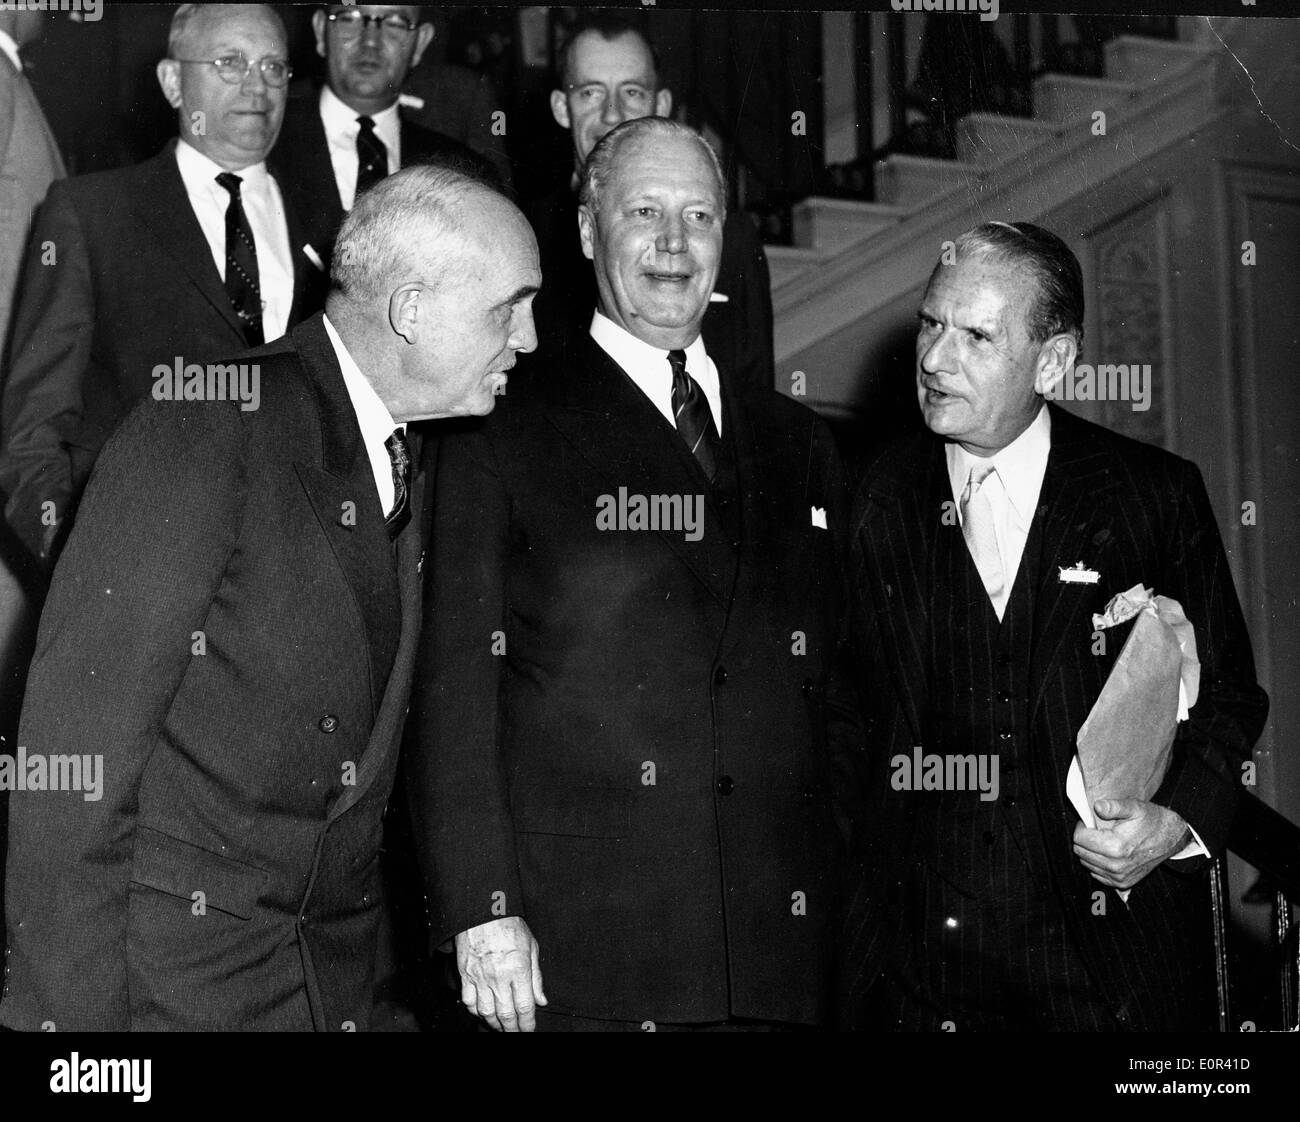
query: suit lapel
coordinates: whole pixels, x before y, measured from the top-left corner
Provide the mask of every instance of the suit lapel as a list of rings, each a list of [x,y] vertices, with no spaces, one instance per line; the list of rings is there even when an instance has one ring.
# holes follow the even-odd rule
[[[213,259],[211,250],[195,215],[178,168],[175,155],[176,139],[172,141],[155,157],[140,167],[144,183],[137,195],[135,222],[141,230],[148,231],[175,260],[182,271],[232,329],[234,342],[241,350],[245,345],[245,336]]]
[[[400,739],[396,734],[401,727],[409,697],[411,673],[421,622],[421,570],[427,533],[425,499],[430,492],[431,480],[418,469],[412,480],[410,496],[412,518],[397,540],[397,588],[400,606],[400,633],[386,688],[378,705],[371,736],[358,768],[355,784],[345,789],[330,809],[329,818],[335,819],[357,802],[386,771],[393,761]],[[420,432],[409,428],[412,464],[421,464]]]
[[[863,486],[863,510],[856,528],[857,541],[868,566],[868,584],[887,664],[916,744],[922,743],[926,685],[928,681],[929,609],[933,561],[945,502],[952,500],[942,442],[922,434],[899,448],[897,454],[881,462]]]
[[[306,369],[320,415],[322,444],[320,462],[296,461],[295,468],[320,525],[352,591],[368,648],[372,705],[378,711],[397,647],[401,613],[391,547],[376,500],[374,478],[338,362],[320,317],[312,317],[290,334]]]
[[[547,416],[592,467],[594,479],[606,481],[607,493],[617,498],[621,486],[630,495],[708,495],[708,485],[691,464],[676,432],[616,363],[587,334],[566,343],[562,374],[551,381],[551,405]],[[681,529],[662,528],[655,532],[723,606],[729,602],[736,559],[718,516],[705,514],[701,541],[686,541]]]
[[[1117,485],[1108,473],[1108,458],[1087,435],[1086,429],[1065,411],[1050,405],[1052,422],[1051,450],[1038,505],[1038,516],[1042,521],[1042,539],[1034,611],[1033,643],[1030,676],[1031,718],[1042,699],[1048,675],[1072,637],[1077,640],[1091,632],[1089,605],[1095,598],[1084,594],[1092,586],[1060,581],[1059,569],[1083,561],[1086,568],[1105,572],[1104,560],[1113,545],[1113,511],[1109,498]]]

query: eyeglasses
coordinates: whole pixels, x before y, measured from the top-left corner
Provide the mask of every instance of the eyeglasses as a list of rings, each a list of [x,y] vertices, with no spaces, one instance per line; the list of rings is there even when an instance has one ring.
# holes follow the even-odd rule
[[[615,96],[621,108],[629,114],[643,114],[647,112],[653,97],[652,91],[638,84],[630,83],[618,87]],[[603,110],[609,99],[609,90],[602,83],[587,83],[576,85],[569,85],[566,90],[575,100],[578,105],[585,108],[599,108]]]
[[[340,35],[345,38],[358,38],[371,23],[378,25],[384,34],[391,38],[399,39],[413,31],[417,26],[416,22],[398,13],[390,13],[379,15],[364,13],[354,8],[328,13],[325,18],[338,29]]]
[[[256,67],[268,87],[276,88],[284,87],[291,78],[293,70],[286,60],[277,58],[266,58],[258,60],[249,60],[241,53],[236,53],[209,60],[183,59],[172,60],[180,63],[211,65],[215,67],[219,77],[228,84],[234,85],[241,84]]]

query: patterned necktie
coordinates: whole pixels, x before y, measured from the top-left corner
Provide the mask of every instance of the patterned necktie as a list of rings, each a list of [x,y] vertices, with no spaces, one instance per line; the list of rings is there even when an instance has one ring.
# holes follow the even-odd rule
[[[234,309],[244,328],[244,335],[249,346],[258,346],[264,342],[259,272],[254,237],[245,213],[240,192],[241,177],[229,172],[222,172],[215,179],[231,196],[226,213],[226,264],[224,286]]]
[[[670,350],[667,357],[672,370],[673,384],[671,399],[676,427],[700,465],[708,479],[712,481],[716,475],[718,450],[720,441],[705,394],[699,385],[686,371],[686,358],[684,350]]]
[[[385,523],[391,541],[395,540],[410,520],[409,497],[410,469],[410,458],[409,449],[404,430],[396,429],[384,442],[390,458],[395,495],[393,510],[386,516]]]
[[[999,620],[1003,619],[1007,598],[1004,573],[995,535],[993,508],[987,491],[984,487],[985,482],[996,470],[991,463],[973,465],[961,499],[961,508],[964,538]]]
[[[355,193],[357,197],[388,175],[388,158],[386,146],[374,131],[374,122],[371,117],[363,115],[358,117],[360,128],[357,137],[356,144],[358,159],[358,170]]]

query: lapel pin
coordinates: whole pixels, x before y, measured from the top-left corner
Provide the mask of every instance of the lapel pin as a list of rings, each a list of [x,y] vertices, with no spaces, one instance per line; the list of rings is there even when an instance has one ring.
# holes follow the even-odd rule
[[[813,506],[811,509],[811,524],[816,527],[823,529],[827,529],[826,513],[824,508]]]
[[[1064,583],[1097,584],[1100,576],[1098,571],[1086,568],[1081,560],[1072,567],[1059,567],[1059,582]]]
[[[422,569],[425,556],[425,551],[422,550],[417,561],[417,573],[422,573]]]

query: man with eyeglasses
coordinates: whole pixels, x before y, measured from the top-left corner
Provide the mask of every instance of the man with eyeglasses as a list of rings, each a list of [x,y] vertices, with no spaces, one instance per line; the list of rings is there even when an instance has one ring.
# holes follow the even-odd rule
[[[558,88],[550,93],[550,108],[555,122],[571,134],[575,167],[569,184],[527,208],[538,237],[545,283],[536,303],[539,338],[538,361],[559,359],[565,341],[584,336],[598,298],[592,264],[583,256],[578,235],[577,187],[582,166],[599,140],[623,121],[650,116],[669,117],[673,107],[673,93],[662,85],[655,47],[637,27],[618,15],[600,13],[579,22],[560,54],[557,65]],[[723,230],[723,247],[715,291],[703,324],[703,336],[711,356],[745,388],[774,389],[773,328],[770,282],[766,258],[752,222],[742,212],[729,212]]]
[[[461,161],[476,174],[492,176],[491,164],[457,141],[416,124],[402,112],[397,102],[408,72],[417,65],[434,36],[433,24],[421,21],[418,6],[332,5],[315,12],[312,20],[317,52],[326,61],[326,81],[319,91],[290,97],[281,138],[272,156],[273,167],[307,225],[310,240],[328,265],[333,243],[344,215],[352,208],[356,196],[399,168],[431,159]]]
[[[152,390],[156,365],[199,364],[276,338],[311,312],[323,293],[321,269],[265,161],[280,129],[289,77],[284,29],[278,16],[264,6],[185,4],[173,15],[166,56],[156,68],[163,94],[177,113],[179,135],[156,156],[135,167],[67,179],[52,186],[29,244],[0,411],[0,488],[7,497],[5,516],[30,555],[38,582],[52,569],[99,450],[131,405]]]

